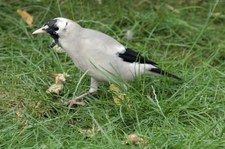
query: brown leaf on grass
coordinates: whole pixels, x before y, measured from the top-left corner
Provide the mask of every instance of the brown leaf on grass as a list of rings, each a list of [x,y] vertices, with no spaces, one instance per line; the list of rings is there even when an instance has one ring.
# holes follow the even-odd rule
[[[18,111],[17,113],[16,111],[16,115],[21,118],[22,117],[23,117],[22,113]]]
[[[125,96],[124,92],[123,94],[122,92],[116,85],[112,84],[111,84],[109,88],[109,90],[113,92],[113,99],[115,104],[119,106],[122,100],[124,100]]]
[[[29,26],[32,26],[33,20],[33,16],[28,13],[28,12],[24,10],[18,9],[17,12],[22,18]]]
[[[62,73],[64,74],[55,74],[55,84],[53,84],[47,89],[46,93],[52,93],[59,94],[59,92],[63,90],[64,85],[62,84],[66,81],[66,77],[69,77],[70,76],[66,73]]]
[[[134,145],[147,145],[147,142],[142,138],[135,134],[130,134],[130,136],[129,134],[127,138],[129,139],[125,141],[122,141],[122,144],[127,145],[133,144]]]

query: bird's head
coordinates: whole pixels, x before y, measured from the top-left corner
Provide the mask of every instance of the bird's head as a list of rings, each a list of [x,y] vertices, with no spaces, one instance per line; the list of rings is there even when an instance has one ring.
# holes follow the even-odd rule
[[[50,35],[53,39],[54,40],[51,46],[51,47],[55,47],[54,46],[59,43],[58,42],[59,38],[61,38],[67,35],[71,27],[71,24],[75,23],[71,20],[64,18],[56,18],[51,20],[50,19],[47,23],[46,22],[43,26],[32,33],[33,35],[36,34],[46,33],[50,34]]]

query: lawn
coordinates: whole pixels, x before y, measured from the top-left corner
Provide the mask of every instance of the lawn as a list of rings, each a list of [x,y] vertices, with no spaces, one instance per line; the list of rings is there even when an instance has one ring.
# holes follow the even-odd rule
[[[36,148],[40,149],[71,148],[99,148],[103,149],[112,148],[174,148],[178,149],[187,148],[197,149],[206,148],[212,149],[219,148],[225,148],[225,8],[225,2],[221,0],[131,0],[111,0],[60,0],[25,0],[21,1],[11,0],[0,0],[0,7],[0,116],[0,148]],[[69,57],[64,53],[57,53],[49,47],[51,40],[48,35],[33,36],[32,32],[41,26],[48,20],[60,16],[69,18],[77,22],[84,27],[95,29],[110,35],[125,45],[139,52],[144,56],[158,63],[160,67],[181,77],[184,81],[178,81],[167,77],[147,76],[138,77],[134,81],[126,83],[129,89],[125,92],[127,97],[118,105],[113,102],[113,94],[107,83],[102,84],[97,95],[85,98],[87,105],[71,109],[64,106],[63,102],[88,90],[90,77],[86,76],[75,67]],[[54,74],[65,72],[70,75],[65,82],[63,91],[59,95],[45,93],[47,89],[54,81]],[[17,13],[18,8],[26,11],[34,17],[33,25],[29,26]],[[136,134],[145,141],[135,146],[127,138],[129,134]],[[89,135],[80,130],[91,129],[94,123],[96,130]],[[124,37],[128,30],[133,33],[133,39],[129,40]],[[129,145],[121,144],[124,140],[128,140]]]

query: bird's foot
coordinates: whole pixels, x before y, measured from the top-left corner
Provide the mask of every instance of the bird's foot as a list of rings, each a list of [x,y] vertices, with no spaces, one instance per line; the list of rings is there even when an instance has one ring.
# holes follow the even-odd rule
[[[86,104],[83,100],[83,98],[87,96],[96,93],[94,92],[87,92],[77,97],[73,98],[73,99],[68,101],[63,104],[67,106],[70,108],[74,105],[83,106]]]
[[[78,98],[81,96],[77,97],[76,97],[64,103],[64,105],[68,106],[70,108],[75,105],[80,106],[84,106],[86,104],[83,100],[83,98]]]

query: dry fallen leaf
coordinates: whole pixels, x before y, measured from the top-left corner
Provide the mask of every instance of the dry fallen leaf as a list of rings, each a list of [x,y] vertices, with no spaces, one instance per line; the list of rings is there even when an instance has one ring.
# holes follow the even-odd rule
[[[28,13],[27,11],[18,9],[17,12],[29,26],[32,26],[33,20],[33,16]]]
[[[22,113],[18,111],[17,113],[16,111],[16,115],[19,117],[23,117]]]
[[[111,84],[109,88],[109,90],[113,92],[113,99],[115,104],[119,106],[122,100],[124,100],[125,96],[124,92],[123,94],[122,92],[116,85],[112,84]]]
[[[129,136],[128,134],[128,139],[130,139],[126,141],[122,141],[122,144],[127,145],[129,145],[131,143],[134,145],[146,145],[147,143],[143,138],[139,137],[137,136],[139,135],[134,134],[130,134]]]
[[[46,92],[48,93],[52,93],[59,94],[60,91],[62,91],[64,86],[63,87],[63,83],[66,81],[66,77],[70,76],[66,73],[62,73],[64,74],[55,74],[55,84],[51,85]]]

